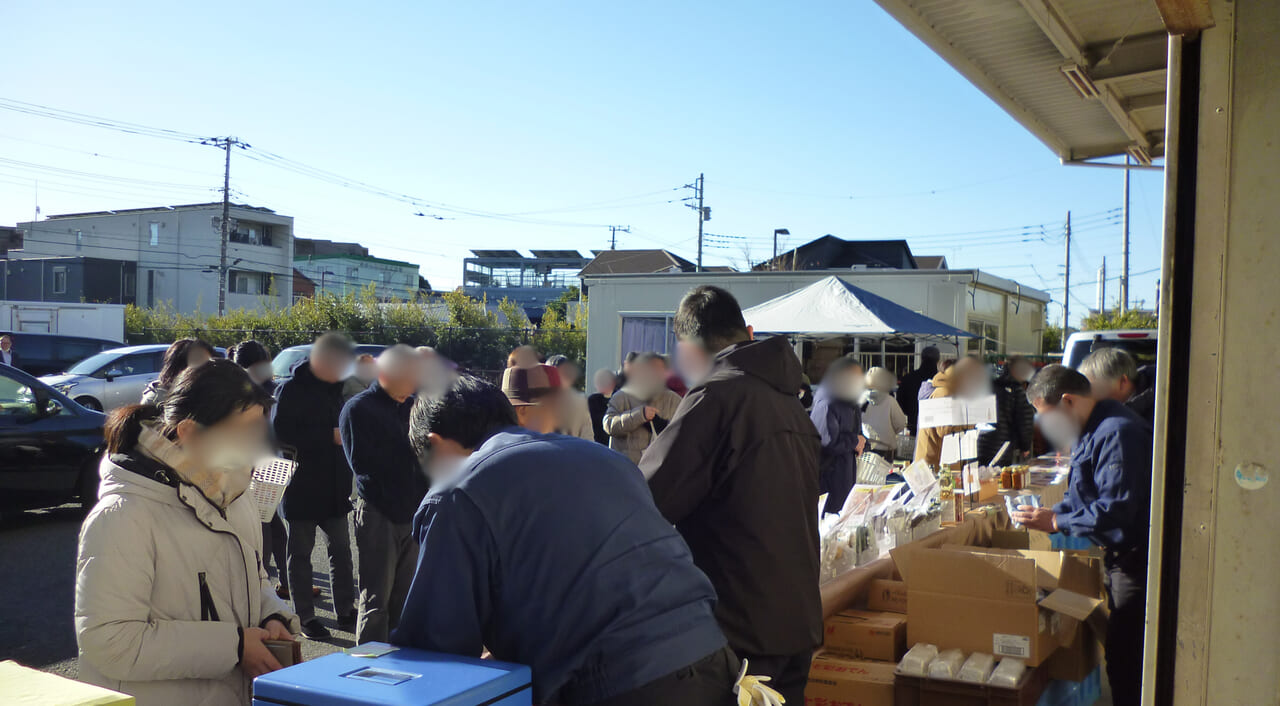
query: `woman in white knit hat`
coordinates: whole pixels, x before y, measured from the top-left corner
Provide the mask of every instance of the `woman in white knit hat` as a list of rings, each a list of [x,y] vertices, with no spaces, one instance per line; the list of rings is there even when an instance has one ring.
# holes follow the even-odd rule
[[[867,450],[877,454],[892,462],[897,443],[897,436],[907,425],[907,417],[892,393],[898,385],[897,377],[888,369],[881,367],[873,367],[866,374],[866,403],[862,416],[863,435],[868,439]]]

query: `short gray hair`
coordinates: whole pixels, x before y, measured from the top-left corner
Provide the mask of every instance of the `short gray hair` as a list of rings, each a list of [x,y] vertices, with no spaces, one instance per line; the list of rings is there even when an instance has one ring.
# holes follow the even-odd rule
[[[1079,371],[1091,380],[1120,381],[1123,377],[1133,383],[1137,375],[1137,364],[1133,357],[1122,349],[1114,347],[1104,347],[1094,351],[1081,363]]]

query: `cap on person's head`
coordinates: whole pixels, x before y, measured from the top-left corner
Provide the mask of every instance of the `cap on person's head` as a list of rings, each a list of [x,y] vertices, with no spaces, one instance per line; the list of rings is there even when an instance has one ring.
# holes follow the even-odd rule
[[[567,356],[560,354],[556,354],[547,358],[546,364],[557,368],[566,363],[570,362]]]
[[[537,405],[541,403],[541,399],[558,392],[562,386],[558,370],[552,365],[540,364],[526,368],[507,368],[503,373],[502,390],[513,406]]]
[[[867,387],[883,392],[891,392],[897,385],[897,377],[889,370],[883,367],[873,367],[867,372],[866,377]]]

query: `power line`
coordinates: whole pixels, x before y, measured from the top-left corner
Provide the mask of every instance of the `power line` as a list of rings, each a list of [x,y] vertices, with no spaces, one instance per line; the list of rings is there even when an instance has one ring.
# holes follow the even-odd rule
[[[109,129],[125,133],[189,143],[198,143],[205,137],[199,135],[123,121],[113,120],[76,112],[63,110],[37,104],[23,102],[0,97],[0,109],[2,109],[84,125]]]

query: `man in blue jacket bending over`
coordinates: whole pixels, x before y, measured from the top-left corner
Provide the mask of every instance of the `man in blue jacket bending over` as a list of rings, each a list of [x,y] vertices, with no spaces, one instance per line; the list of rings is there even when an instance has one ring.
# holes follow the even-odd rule
[[[487,382],[464,375],[438,398],[419,397],[411,413],[410,440],[419,452],[428,451],[432,488],[414,517],[414,532],[421,546],[417,569],[393,644],[477,657],[486,646],[497,659],[531,666],[535,704],[718,706],[732,704],[738,664],[713,616],[715,593],[707,577],[695,567],[686,543],[657,510],[640,470],[623,456],[591,441],[521,429],[507,395]]]
[[[1108,676],[1116,704],[1138,704],[1141,691],[1153,441],[1149,426],[1122,403],[1111,399],[1093,400],[1090,381],[1081,373],[1060,365],[1048,365],[1031,380],[1025,395],[1037,410],[1038,424],[1047,441],[1059,450],[1071,450],[1071,473],[1066,498],[1053,509],[1021,506],[1012,518],[1029,528],[1087,538],[1104,549],[1110,613],[1105,646]]]

